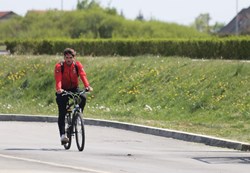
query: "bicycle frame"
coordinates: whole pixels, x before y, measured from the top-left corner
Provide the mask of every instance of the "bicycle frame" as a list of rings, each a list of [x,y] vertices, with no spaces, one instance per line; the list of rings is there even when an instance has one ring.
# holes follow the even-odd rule
[[[77,146],[79,151],[81,151],[84,149],[85,137],[85,133],[83,120],[81,116],[82,114],[82,112],[79,105],[81,101],[81,97],[79,97],[87,92],[85,90],[78,93],[76,93],[65,91],[63,95],[63,96],[68,94],[69,98],[66,109],[67,109],[67,112],[65,118],[67,126],[68,125],[66,129],[67,135],[69,139],[69,142],[64,144],[64,148],[67,149],[69,149],[71,145],[72,138],[75,134]]]
[[[62,96],[67,95],[69,96],[69,99],[66,109],[71,109],[73,105],[73,109],[72,111],[73,113],[77,111],[81,112],[81,108],[80,110],[79,103],[80,105],[81,100],[80,96],[86,93],[86,91],[82,91],[78,93],[68,92],[70,91],[64,91],[65,94],[62,94]]]

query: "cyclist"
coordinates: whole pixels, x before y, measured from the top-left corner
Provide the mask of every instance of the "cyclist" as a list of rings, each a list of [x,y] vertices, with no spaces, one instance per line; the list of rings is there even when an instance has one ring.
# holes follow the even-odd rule
[[[83,65],[78,61],[76,61],[76,53],[73,49],[69,48],[66,48],[63,53],[64,55],[64,60],[59,62],[55,65],[54,75],[56,84],[56,100],[58,107],[59,116],[58,117],[58,124],[61,141],[62,143],[64,142],[68,142],[69,140],[67,136],[66,134],[65,136],[65,121],[66,109],[66,105],[68,101],[68,96],[62,94],[64,90],[73,92],[77,92],[79,89],[79,76],[84,86],[87,91],[93,91],[93,90],[89,83],[85,72],[83,68]],[[85,96],[81,96],[82,102],[81,100],[80,107],[83,112],[86,102],[86,98]]]

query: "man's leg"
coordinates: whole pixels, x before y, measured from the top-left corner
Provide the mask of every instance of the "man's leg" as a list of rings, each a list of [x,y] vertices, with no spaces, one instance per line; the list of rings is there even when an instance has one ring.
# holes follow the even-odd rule
[[[62,94],[56,94],[56,100],[58,107],[59,114],[58,119],[58,124],[60,136],[63,136],[61,135],[65,134],[65,121],[66,109],[66,105],[68,101],[68,97],[66,96],[62,96]]]
[[[86,104],[86,96],[84,95],[82,96],[81,97],[81,102],[79,106],[80,106],[82,113]]]

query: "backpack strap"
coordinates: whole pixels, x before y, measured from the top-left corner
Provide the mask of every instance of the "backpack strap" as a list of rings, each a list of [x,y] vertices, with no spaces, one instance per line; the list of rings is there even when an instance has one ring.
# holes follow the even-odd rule
[[[61,72],[63,75],[64,69],[64,62],[62,61],[60,62],[61,68]],[[78,67],[76,63],[74,62],[73,61],[77,75],[78,76],[79,76]]]
[[[61,72],[63,75],[64,69],[64,62],[62,61],[60,62],[61,68]]]
[[[73,62],[74,64],[77,75],[79,78],[79,75],[78,66],[76,62]]]

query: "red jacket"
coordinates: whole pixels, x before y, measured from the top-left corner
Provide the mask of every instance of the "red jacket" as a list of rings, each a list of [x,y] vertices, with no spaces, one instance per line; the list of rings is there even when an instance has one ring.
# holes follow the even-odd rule
[[[65,63],[63,63],[64,67],[63,74],[61,71],[61,62],[60,62],[56,64],[55,67],[54,75],[56,83],[56,91],[62,89],[66,90],[73,89],[77,88],[79,86],[79,82],[77,72],[75,68],[75,64],[73,63],[69,66]],[[87,79],[86,74],[81,63],[78,61],[75,62],[78,68],[78,73],[85,87],[89,87],[89,83]]]

